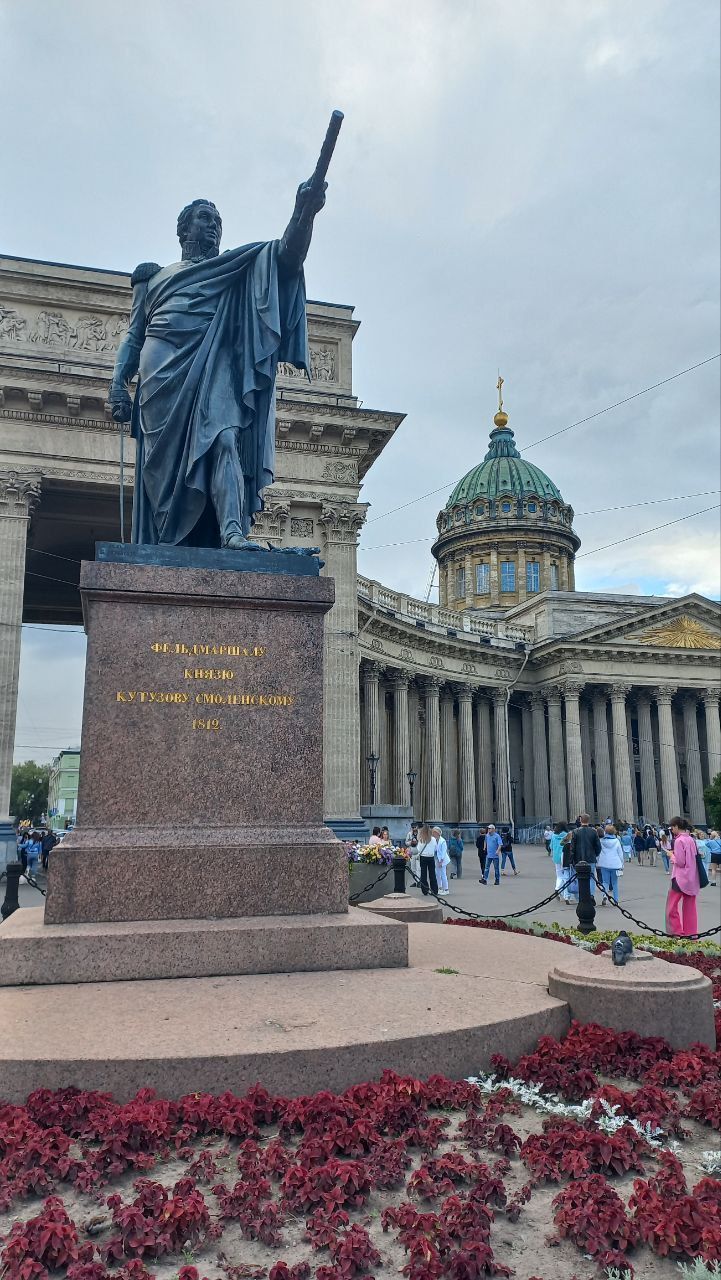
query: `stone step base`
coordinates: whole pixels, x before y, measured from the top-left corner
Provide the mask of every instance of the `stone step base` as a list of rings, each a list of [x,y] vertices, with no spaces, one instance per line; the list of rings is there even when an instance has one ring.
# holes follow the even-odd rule
[[[118,983],[133,980],[323,971],[398,968],[408,964],[408,943],[406,926],[353,908],[340,914],[248,917],[224,919],[168,920],[66,924],[44,924],[43,907],[18,909],[0,928],[0,986],[45,986],[52,984]]]
[[[0,1096],[17,1103],[38,1087],[108,1090],[124,1101],[145,1085],[170,1098],[197,1091],[242,1093],[259,1080],[270,1092],[292,1096],[327,1089],[338,1092],[357,1082],[378,1077],[386,1067],[421,1079],[437,1071],[457,1079],[489,1066],[491,1054],[504,1053],[513,1059],[532,1050],[541,1034],[564,1035],[569,1025],[567,1005],[549,996],[545,987],[548,964],[537,952],[532,979],[521,980],[508,941],[516,936],[410,924],[412,962],[410,968],[278,974],[0,989]],[[404,927],[387,920],[387,927],[405,933]],[[458,972],[441,971],[451,964]]]

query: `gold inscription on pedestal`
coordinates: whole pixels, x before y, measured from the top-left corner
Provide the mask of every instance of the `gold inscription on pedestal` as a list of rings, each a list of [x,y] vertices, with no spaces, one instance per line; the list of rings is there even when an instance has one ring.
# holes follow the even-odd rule
[[[193,719],[192,724],[193,730],[218,730],[221,728],[219,719]]]
[[[208,668],[184,668],[183,676],[187,680],[234,680],[235,674],[232,670]]]
[[[198,656],[215,656],[261,658],[266,655],[266,647],[261,645],[250,646],[219,644],[197,643],[190,645],[178,642],[154,642],[149,646],[154,653],[171,655]]]

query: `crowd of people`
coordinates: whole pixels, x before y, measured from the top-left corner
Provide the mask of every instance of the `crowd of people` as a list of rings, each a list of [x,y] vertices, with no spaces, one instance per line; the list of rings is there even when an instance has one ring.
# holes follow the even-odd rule
[[[40,830],[24,829],[18,833],[18,858],[22,865],[24,873],[35,876],[41,865],[44,871],[48,869],[50,852],[58,842],[57,838],[51,830],[47,829]]]
[[[608,819],[603,825],[593,826],[588,815],[583,813],[573,825],[562,821],[545,828],[544,839],[547,851],[555,866],[556,888],[567,906],[579,901],[575,868],[580,861],[589,863],[600,892],[600,906],[604,907],[610,902],[618,904],[620,899],[619,881],[624,872],[624,866],[634,860],[640,865],[655,866],[657,857],[661,859],[665,874],[671,878],[666,907],[666,920],[669,933],[679,936],[693,935],[698,931],[696,900],[699,891],[707,883],[721,883],[721,839],[715,830],[704,833],[679,816],[664,824],[655,825],[615,824]]]
[[[574,823],[563,821],[545,825],[544,842],[555,869],[555,887],[566,906],[578,904],[578,890],[575,869],[580,861],[592,865],[593,888],[601,907],[620,903],[620,882],[628,863],[654,867],[659,859],[670,882],[666,906],[667,932],[682,937],[698,932],[696,898],[702,886],[721,883],[721,839],[717,831],[702,832],[678,816],[660,825],[606,822],[594,825],[588,814],[581,814]],[[447,896],[451,879],[463,879],[464,850],[470,834],[455,827],[446,839],[440,826],[412,822],[404,841],[414,879],[411,887],[419,886],[425,895]],[[475,840],[482,885],[498,886],[502,875],[518,876],[511,827],[490,825],[479,827]],[[390,844],[389,828],[375,827],[370,844]]]

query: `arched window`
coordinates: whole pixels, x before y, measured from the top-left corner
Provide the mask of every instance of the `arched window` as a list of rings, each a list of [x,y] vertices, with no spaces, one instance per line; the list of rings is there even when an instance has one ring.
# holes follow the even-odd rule
[[[508,500],[501,503],[501,509],[504,514],[511,513],[511,504]]]
[[[537,511],[537,503],[532,501],[528,501],[527,505],[527,509],[528,513],[535,514]]]

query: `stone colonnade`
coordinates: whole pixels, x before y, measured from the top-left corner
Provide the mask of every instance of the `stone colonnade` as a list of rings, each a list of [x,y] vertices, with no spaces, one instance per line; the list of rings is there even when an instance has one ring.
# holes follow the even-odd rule
[[[684,812],[693,823],[706,824],[703,788],[721,769],[721,727],[718,690],[685,690],[675,686],[637,687],[625,682],[591,686],[576,678],[542,686],[530,693],[512,690],[506,707],[506,689],[458,684],[365,660],[361,666],[361,704],[360,782],[362,802],[370,802],[370,780],[366,759],[371,754],[381,757],[376,777],[376,804],[409,804],[408,772],[418,774],[413,797],[415,817],[469,826],[479,822],[511,820],[528,825],[550,818],[574,818],[583,810],[600,820],[610,817],[656,821]]]

